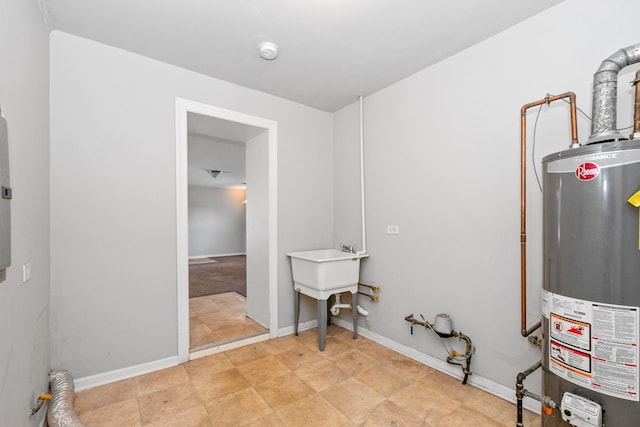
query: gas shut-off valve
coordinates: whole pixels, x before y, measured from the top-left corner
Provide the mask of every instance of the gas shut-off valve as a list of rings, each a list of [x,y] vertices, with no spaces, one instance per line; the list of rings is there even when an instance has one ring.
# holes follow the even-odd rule
[[[602,427],[602,407],[597,403],[566,391],[563,396],[560,408],[563,420],[576,427]]]

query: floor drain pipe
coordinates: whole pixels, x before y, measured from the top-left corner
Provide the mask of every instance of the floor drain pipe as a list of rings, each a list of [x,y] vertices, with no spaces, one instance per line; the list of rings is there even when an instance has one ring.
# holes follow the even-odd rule
[[[85,427],[85,425],[79,418],[75,412],[73,407],[74,393],[74,386],[73,379],[69,372],[64,370],[51,370],[49,373],[50,387],[52,398],[47,414],[47,420],[49,427]]]

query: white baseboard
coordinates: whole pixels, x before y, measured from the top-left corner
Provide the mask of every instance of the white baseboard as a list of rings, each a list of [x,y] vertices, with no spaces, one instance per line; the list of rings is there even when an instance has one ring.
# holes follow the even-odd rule
[[[426,354],[370,331],[365,328],[358,327],[358,334],[388,348],[437,370],[456,378],[462,380],[464,376],[460,368],[447,363],[447,362]],[[478,375],[475,373],[469,376],[467,383],[512,403],[516,404],[515,390]],[[523,407],[532,412],[541,414],[540,403],[527,397],[523,402]],[[351,321],[347,321],[336,317],[332,317],[331,322],[344,328],[352,331],[353,327]]]
[[[193,360],[230,350],[249,345],[268,340],[270,336],[268,332],[244,339],[219,345],[212,347],[196,351],[191,352],[189,356],[189,360]]]
[[[81,378],[75,379],[74,384],[75,390],[79,391],[107,384],[141,375],[163,369],[179,365],[177,356],[173,356],[168,358],[116,370]]]
[[[317,327],[317,319],[316,319],[309,321],[299,324],[298,330],[299,332]],[[279,329],[278,331],[278,335],[276,336],[280,337],[284,336],[291,335],[294,333],[294,326],[292,325],[287,327]]]
[[[179,364],[177,355],[168,358],[116,370],[90,376],[74,379],[74,387],[76,391],[80,391],[126,379],[163,369],[175,366]],[[193,352],[189,356],[191,360],[233,349],[241,346],[248,345],[273,338],[293,334],[293,326],[277,330],[277,336],[271,335],[267,333],[248,338],[244,340],[229,343],[214,347]],[[299,331],[311,329],[317,326],[317,320],[313,320],[300,324]]]
[[[193,256],[189,256],[188,259],[198,259],[211,258],[222,257],[233,256],[246,255],[246,252],[237,252],[239,253],[235,253],[215,254],[201,255]]]
[[[262,322],[258,320],[253,316],[250,314],[245,312],[245,316],[252,320],[258,324],[262,326],[266,329],[269,329],[268,325],[267,325]]]
[[[79,391],[130,378],[162,369],[179,365],[177,355],[168,358],[91,376],[75,379],[74,384],[76,391]],[[463,374],[459,368],[449,364],[444,361],[394,341],[371,331],[365,328],[359,327],[357,331],[360,335],[430,367],[456,378],[462,380]],[[512,403],[516,403],[515,390],[473,373],[468,379],[468,384],[483,390]],[[262,334],[248,339],[194,352],[189,356],[191,360],[266,340],[270,338],[269,334]],[[539,402],[526,398],[523,407],[530,411],[540,415],[540,406]],[[331,321],[337,325],[349,330],[353,330],[352,323],[337,317],[332,317]],[[299,324],[298,330],[303,331],[317,327],[317,320],[312,320]],[[277,330],[278,337],[294,334],[293,325]]]

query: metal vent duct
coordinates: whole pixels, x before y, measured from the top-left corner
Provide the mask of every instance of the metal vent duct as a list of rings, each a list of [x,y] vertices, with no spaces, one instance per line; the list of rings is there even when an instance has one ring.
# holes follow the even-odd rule
[[[621,139],[626,139],[617,130],[616,103],[617,105],[617,85],[618,73],[627,66],[640,62],[640,44],[636,44],[619,50],[604,60],[594,75],[592,111],[592,124],[591,135],[587,143],[588,144]]]

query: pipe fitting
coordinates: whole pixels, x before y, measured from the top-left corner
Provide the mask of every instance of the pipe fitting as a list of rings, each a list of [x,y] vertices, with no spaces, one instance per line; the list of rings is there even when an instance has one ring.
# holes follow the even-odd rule
[[[524,397],[528,397],[537,398],[536,400],[543,401],[540,397],[532,393],[528,392],[524,387],[524,380],[532,373],[542,366],[542,361],[538,361],[533,365],[526,370],[522,372],[518,373],[516,380],[516,389],[517,411],[517,426],[523,426],[522,422],[523,420],[523,401]],[[553,402],[550,398],[549,402]]]
[[[369,312],[362,307],[363,306],[358,305],[357,308],[357,312],[361,315],[366,317],[369,316]]]
[[[340,298],[340,294],[335,294],[335,302],[330,309],[331,315],[336,316],[340,313],[340,309],[351,309],[351,304],[341,303]]]

